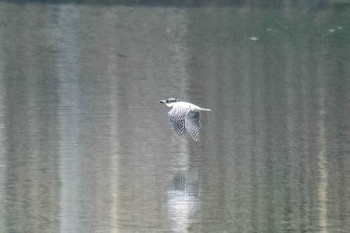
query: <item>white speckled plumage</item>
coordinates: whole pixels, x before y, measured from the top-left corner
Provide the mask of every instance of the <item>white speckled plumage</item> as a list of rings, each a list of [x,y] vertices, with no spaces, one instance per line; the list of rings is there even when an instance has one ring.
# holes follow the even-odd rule
[[[174,98],[170,98],[165,100],[161,100],[160,102],[165,104],[172,109],[168,113],[171,122],[177,134],[181,135],[185,135],[188,133],[194,140],[199,141],[199,132],[201,128],[200,119],[200,111],[212,111],[206,108],[202,108],[193,104],[186,102],[179,101],[179,100]]]

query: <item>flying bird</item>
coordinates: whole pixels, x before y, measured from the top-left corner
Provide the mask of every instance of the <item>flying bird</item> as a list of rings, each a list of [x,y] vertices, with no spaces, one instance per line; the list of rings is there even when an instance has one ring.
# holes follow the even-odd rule
[[[174,98],[169,98],[165,100],[158,101],[165,104],[172,109],[167,113],[173,126],[178,135],[185,135],[188,133],[195,141],[199,141],[199,132],[201,128],[200,119],[200,111],[212,111],[209,109],[200,107],[188,102],[183,102],[178,99]]]

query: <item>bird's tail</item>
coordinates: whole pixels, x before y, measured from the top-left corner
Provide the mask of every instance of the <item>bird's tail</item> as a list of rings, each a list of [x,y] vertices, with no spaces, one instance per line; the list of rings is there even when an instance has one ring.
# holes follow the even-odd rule
[[[204,108],[200,108],[200,111],[211,111],[211,109]]]

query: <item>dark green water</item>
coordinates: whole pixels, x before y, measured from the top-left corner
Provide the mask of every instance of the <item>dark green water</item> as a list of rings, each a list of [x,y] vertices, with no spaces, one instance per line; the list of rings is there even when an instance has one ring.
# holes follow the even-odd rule
[[[0,232],[9,232],[283,232],[350,232],[350,10],[350,4],[345,1],[324,1],[320,4],[295,4],[283,0],[283,4],[260,6],[250,4],[198,7],[155,5],[80,4],[64,3],[46,4],[38,2],[14,4],[7,2],[0,2]],[[194,142],[188,137],[179,137],[171,127],[166,116],[168,109],[157,102],[168,97],[176,97],[213,110],[202,115],[203,125],[200,142]]]

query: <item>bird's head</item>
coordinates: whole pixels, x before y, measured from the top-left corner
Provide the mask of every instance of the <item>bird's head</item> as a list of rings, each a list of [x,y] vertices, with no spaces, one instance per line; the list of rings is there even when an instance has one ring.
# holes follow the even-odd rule
[[[161,100],[158,102],[166,104],[168,107],[172,107],[172,105],[174,102],[178,102],[179,100],[180,99],[173,98],[169,98],[165,100]]]

